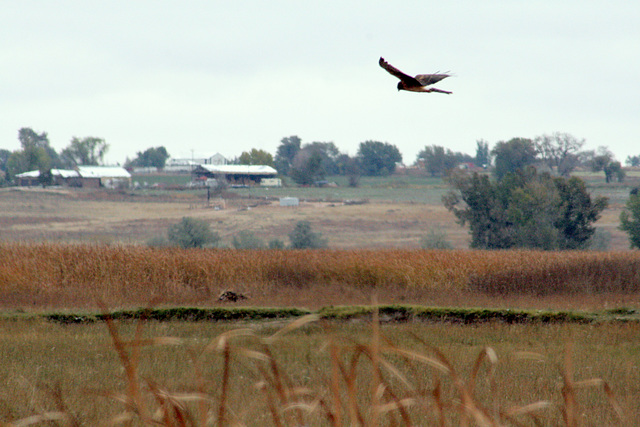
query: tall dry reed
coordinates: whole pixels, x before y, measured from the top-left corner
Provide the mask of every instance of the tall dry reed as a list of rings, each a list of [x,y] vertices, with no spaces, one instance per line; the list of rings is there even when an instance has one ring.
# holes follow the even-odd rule
[[[0,243],[0,299],[9,305],[68,301],[71,306],[101,300],[114,304],[143,304],[153,299],[170,300],[185,294],[202,299],[214,297],[221,289],[236,288],[259,291],[266,288],[297,289],[311,286],[342,285],[363,289],[382,289],[389,287],[446,291],[474,290],[490,294],[522,294],[541,295],[559,293],[637,292],[640,288],[640,252],[577,252],[429,250],[254,250],[151,248],[134,246],[40,244]]]

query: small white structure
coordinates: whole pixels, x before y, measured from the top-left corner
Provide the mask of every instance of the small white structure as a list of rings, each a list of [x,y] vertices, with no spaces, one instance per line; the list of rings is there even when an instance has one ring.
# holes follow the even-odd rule
[[[279,200],[281,208],[282,207],[286,207],[299,206],[299,199],[296,197],[281,197]]]
[[[131,175],[124,168],[117,166],[78,166],[77,170],[82,182],[82,187],[127,188],[131,186]]]
[[[282,187],[282,180],[279,178],[263,178],[260,183],[261,186],[268,187]]]
[[[165,165],[164,171],[169,172],[189,172],[199,165],[226,165],[228,161],[222,154],[218,153],[207,157],[193,157],[189,158],[185,157],[177,158],[169,158]]]

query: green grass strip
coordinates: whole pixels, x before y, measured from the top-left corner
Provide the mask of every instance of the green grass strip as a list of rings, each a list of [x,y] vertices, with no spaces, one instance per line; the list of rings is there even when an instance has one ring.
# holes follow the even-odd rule
[[[380,320],[384,322],[402,322],[417,321],[473,324],[493,321],[508,323],[540,323],[544,324],[559,323],[588,323],[610,321],[640,321],[640,311],[628,308],[619,308],[596,312],[528,310],[434,307],[399,305],[382,305],[377,307]],[[255,307],[215,308],[175,307],[169,308],[120,310],[107,314],[52,313],[37,315],[51,321],[65,324],[104,321],[107,315],[116,320],[129,320],[144,319],[158,321],[253,321],[276,319],[291,319],[313,313],[309,310],[294,308],[259,308]],[[375,306],[332,306],[322,308],[316,312],[322,319],[341,321],[357,319],[371,319]]]
[[[89,314],[55,313],[43,315],[47,320],[62,323],[79,323],[103,321],[109,316],[115,320],[129,320],[144,319],[158,321],[228,321],[251,320],[283,319],[299,317],[310,313],[310,311],[293,308],[257,308],[249,307],[227,308],[209,308],[175,307],[171,308],[122,310],[112,312],[108,314]]]

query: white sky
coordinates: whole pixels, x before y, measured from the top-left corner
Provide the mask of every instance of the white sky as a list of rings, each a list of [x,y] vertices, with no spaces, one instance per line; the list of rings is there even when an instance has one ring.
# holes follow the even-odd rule
[[[164,145],[174,158],[220,153],[233,158],[254,147],[274,153],[283,137],[297,134],[306,144],[314,141],[333,142],[343,151],[354,155],[360,142],[373,139],[397,145],[408,164],[425,145],[435,144],[474,155],[477,139],[486,139],[492,147],[497,141],[561,131],[586,140],[585,150],[607,145],[621,161],[640,152],[640,2],[631,0],[443,1],[244,1],[92,0],[72,1],[0,0],[0,148],[18,150],[17,129],[24,127],[48,133],[52,146],[59,151],[74,137],[97,136],[111,144],[106,161],[116,164],[150,147]],[[453,95],[396,92],[397,80],[377,65],[380,56],[409,74],[451,71],[455,75],[434,85],[439,88],[453,91]]]

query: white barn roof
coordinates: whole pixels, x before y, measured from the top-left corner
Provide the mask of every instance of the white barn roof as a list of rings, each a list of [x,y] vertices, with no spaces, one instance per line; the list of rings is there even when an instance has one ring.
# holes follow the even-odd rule
[[[78,166],[77,168],[80,176],[84,178],[129,178],[132,176],[125,169],[121,167],[103,166]]]
[[[125,169],[121,167],[93,166],[78,166],[77,170],[51,169],[52,176],[59,176],[63,178],[81,177],[86,178],[131,178],[130,174]],[[34,170],[15,175],[20,178],[36,178],[40,176],[40,170]]]
[[[219,165],[203,164],[198,166],[214,174],[226,174],[249,175],[277,175],[277,170],[267,165]]]
[[[78,172],[74,170],[56,169],[51,169],[52,176],[58,176],[64,178],[78,177],[79,176]],[[19,178],[37,178],[41,175],[39,170],[34,170],[15,175]]]

